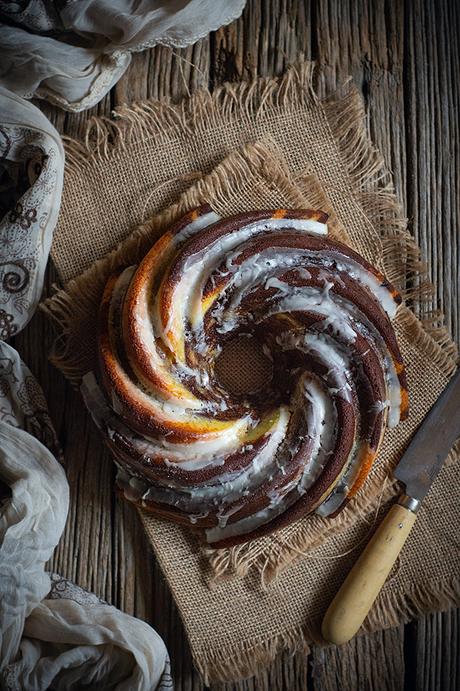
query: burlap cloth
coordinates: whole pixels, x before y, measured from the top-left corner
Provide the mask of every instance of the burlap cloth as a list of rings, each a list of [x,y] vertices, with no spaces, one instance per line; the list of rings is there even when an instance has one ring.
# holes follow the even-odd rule
[[[144,527],[182,615],[196,665],[207,680],[235,678],[253,673],[283,648],[306,649],[311,641],[320,641],[319,624],[326,607],[358,555],[383,509],[398,490],[389,473],[419,423],[445,386],[456,365],[456,348],[442,327],[439,314],[426,315],[423,302],[430,293],[419,259],[419,251],[406,231],[384,163],[367,138],[361,99],[350,85],[340,99],[320,102],[312,89],[312,65],[305,63],[290,69],[282,79],[226,86],[213,94],[201,93],[178,106],[149,102],[122,109],[113,121],[98,119],[90,126],[85,143],[68,142],[63,203],[52,254],[65,286],[43,305],[60,330],[52,360],[75,384],[95,363],[94,335],[97,310],[106,277],[114,266],[137,262],[170,221],[204,200],[222,215],[259,207],[317,207],[331,213],[330,233],[347,241],[398,285],[413,309],[424,316],[423,324],[406,305],[400,308],[394,325],[407,367],[411,408],[410,419],[387,432],[379,459],[358,498],[335,521],[310,516],[274,535],[228,550],[206,552],[193,535],[178,527],[142,514]],[[431,491],[401,557],[365,623],[363,631],[395,625],[422,612],[449,607],[460,600],[459,560],[460,467],[454,451]]]

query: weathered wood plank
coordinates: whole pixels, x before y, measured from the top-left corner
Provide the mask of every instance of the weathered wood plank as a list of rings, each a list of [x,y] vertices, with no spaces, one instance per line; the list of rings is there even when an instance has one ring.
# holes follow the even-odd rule
[[[132,61],[127,71],[112,90],[113,102],[113,107],[141,100],[170,98],[175,101],[190,95],[195,90],[208,86],[209,74],[209,38],[205,38],[193,46],[182,49],[159,46],[141,53],[133,54]]]
[[[417,662],[406,669],[407,688],[413,688],[419,691],[454,691],[460,687],[460,609],[453,609],[447,612],[428,615],[407,626],[407,636],[410,648],[409,655]]]
[[[460,26],[460,9],[457,3],[433,3],[421,0],[407,5],[406,28],[406,75],[405,84],[407,111],[408,166],[413,177],[407,191],[407,199],[411,228],[430,266],[430,274],[437,288],[437,298],[431,306],[435,309],[439,307],[445,312],[448,325],[454,338],[459,342],[459,280],[458,265],[460,236],[458,231],[459,215],[459,120],[458,115],[460,92],[456,86],[460,60],[458,33]]]
[[[350,73],[365,97],[371,136],[393,171],[397,191],[411,221],[411,229],[432,266],[431,274],[438,287],[436,304],[446,310],[452,332],[458,341],[460,319],[458,262],[460,238],[459,118],[460,8],[453,0],[401,2],[394,0],[249,0],[242,18],[187,49],[156,48],[134,55],[127,73],[97,107],[80,114],[67,114],[43,102],[39,104],[61,133],[80,138],[91,115],[108,115],[115,106],[147,98],[180,98],[203,86],[261,75],[280,74],[289,62],[303,56],[319,60],[325,70],[318,87],[321,93],[338,86]],[[132,508],[113,497],[113,466],[82,406],[78,395],[48,363],[45,356],[52,344],[52,334],[41,313],[14,342],[44,388],[66,456],[66,467],[71,487],[71,508],[66,529],[51,566],[128,612],[152,622],[171,649],[177,691],[199,691],[204,687],[193,668],[180,618]],[[314,649],[309,670],[307,657],[284,655],[256,680],[214,686],[215,691],[303,691],[307,689],[402,689],[406,680],[406,688],[454,690],[460,685],[459,612],[427,616],[406,628],[402,627],[364,637],[338,649]],[[55,277],[51,266],[47,277],[47,291]]]
[[[346,645],[339,647],[315,648],[312,654],[312,668],[313,690],[318,691],[335,691],[339,689],[357,689],[364,691],[404,691],[404,625],[384,631],[380,631],[370,635],[358,637]]]
[[[428,261],[431,277],[436,287],[436,298],[427,308],[444,310],[447,325],[456,342],[460,341],[460,317],[459,228],[460,212],[459,149],[460,145],[459,108],[460,93],[457,77],[460,66],[460,50],[458,38],[460,27],[460,6],[454,2],[433,3],[421,0],[406,5],[405,44],[405,73],[404,84],[406,107],[407,167],[410,172],[406,193],[407,206],[411,229],[421,247],[424,258]],[[409,652],[412,664],[407,669],[408,688],[442,691],[458,689],[460,682],[459,668],[460,664],[459,610],[429,615],[408,626]]]

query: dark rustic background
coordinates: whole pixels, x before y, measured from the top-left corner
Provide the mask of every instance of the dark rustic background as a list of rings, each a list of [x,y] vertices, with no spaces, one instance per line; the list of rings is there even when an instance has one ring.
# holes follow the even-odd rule
[[[444,309],[452,336],[459,342],[459,199],[460,3],[455,0],[298,0],[249,0],[242,18],[187,49],[155,48],[134,56],[128,72],[96,108],[80,114],[69,114],[41,102],[40,106],[60,132],[79,138],[92,114],[107,115],[118,105],[146,98],[181,98],[204,86],[212,88],[221,82],[282,73],[288,63],[302,56],[315,59],[326,68],[319,92],[331,89],[351,75],[362,92],[367,107],[371,136],[393,171],[397,192],[406,210],[411,229],[431,267],[431,275],[437,287],[437,306]],[[79,396],[47,362],[45,354],[52,344],[51,330],[41,314],[37,314],[26,331],[15,339],[16,346],[43,386],[64,449],[71,492],[71,508],[67,526],[51,567],[126,611],[147,620],[162,634],[170,651],[177,691],[198,691],[204,688],[194,669],[179,618],[133,508],[116,500],[113,491],[113,468],[83,407]],[[314,649],[309,657],[283,655],[260,679],[212,687],[217,691],[393,690],[408,689],[453,691],[460,688],[460,618],[458,609],[446,613],[429,615],[405,626],[359,638],[340,648]],[[47,292],[56,278],[51,266],[48,271]]]

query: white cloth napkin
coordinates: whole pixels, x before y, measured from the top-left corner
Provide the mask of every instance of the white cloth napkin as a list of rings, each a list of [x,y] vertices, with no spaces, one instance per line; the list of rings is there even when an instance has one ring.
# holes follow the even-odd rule
[[[9,691],[44,691],[50,687],[64,691],[80,688],[85,685],[99,690],[138,691],[166,690],[172,688],[167,652],[162,640],[149,625],[116,609],[58,575],[45,573],[45,564],[49,559],[63,532],[69,505],[69,489],[64,470],[53,454],[58,453],[58,442],[48,415],[43,395],[36,381],[15,350],[0,340],[0,479],[12,494],[4,496],[0,511],[0,679]]]
[[[202,37],[237,18],[243,10],[246,0],[62,0],[58,2],[30,1],[3,3],[0,9],[0,22],[12,22],[9,26],[0,24],[0,82],[23,97],[38,96],[72,111],[79,111],[95,105],[120,78],[130,63],[131,54],[157,44],[180,47],[194,43]]]

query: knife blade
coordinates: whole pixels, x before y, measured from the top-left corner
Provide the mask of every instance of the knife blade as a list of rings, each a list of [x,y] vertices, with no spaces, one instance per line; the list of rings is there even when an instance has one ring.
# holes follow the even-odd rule
[[[405,485],[406,495],[420,502],[423,500],[440,470],[454,443],[460,434],[460,369],[458,369],[419,427],[402,457],[393,472],[393,476]]]
[[[415,522],[420,504],[431,487],[460,432],[460,367],[429,412],[415,434],[393,473],[394,477],[405,485],[405,494],[392,506],[345,580],[326,612],[322,625],[323,638],[330,643],[341,644],[351,639],[362,624],[379,593]]]

